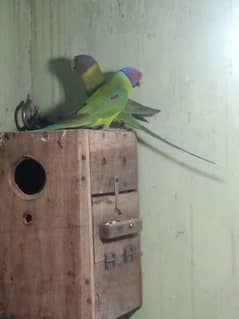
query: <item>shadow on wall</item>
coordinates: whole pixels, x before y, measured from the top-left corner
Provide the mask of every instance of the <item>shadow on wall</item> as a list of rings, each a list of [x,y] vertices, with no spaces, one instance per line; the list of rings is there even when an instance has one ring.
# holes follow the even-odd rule
[[[137,310],[133,310],[135,311],[132,311],[126,315],[123,316],[118,319],[129,319],[134,315]]]
[[[49,60],[47,65],[50,73],[57,78],[64,93],[64,101],[52,106],[51,111],[44,115],[50,120],[48,121],[53,121],[53,122],[71,115],[77,110],[82,107],[86,98],[86,92],[82,81],[80,76],[77,72],[73,70],[72,61],[71,59],[64,57],[54,58]]]

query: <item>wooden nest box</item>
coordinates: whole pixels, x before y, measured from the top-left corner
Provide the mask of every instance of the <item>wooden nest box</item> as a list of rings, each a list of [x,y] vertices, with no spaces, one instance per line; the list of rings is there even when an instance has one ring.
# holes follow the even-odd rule
[[[85,130],[81,129],[44,132],[1,133],[0,139],[0,318],[23,319],[115,319],[141,306],[141,288],[140,245],[139,234],[142,226],[139,216],[137,185],[137,145],[134,133],[121,130]]]

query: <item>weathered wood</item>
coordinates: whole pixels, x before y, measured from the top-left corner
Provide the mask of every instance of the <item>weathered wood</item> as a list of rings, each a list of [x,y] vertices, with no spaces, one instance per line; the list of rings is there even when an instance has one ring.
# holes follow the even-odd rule
[[[78,134],[78,145],[77,149],[78,157],[78,161],[82,164],[78,166],[79,170],[77,176],[79,176],[80,185],[80,194],[81,194],[79,211],[78,213],[80,216],[81,236],[78,240],[80,244],[81,257],[80,270],[81,293],[80,296],[80,316],[76,314],[75,318],[79,317],[81,319],[95,319],[95,290],[94,271],[93,234],[93,228],[91,204],[91,191],[90,168],[90,159],[89,146],[88,131],[84,130],[81,134]]]
[[[127,132],[123,130],[110,130],[106,131],[96,130],[89,131],[90,145],[90,158],[92,194],[97,194],[114,193],[114,186],[113,179],[118,173],[119,179],[119,185],[120,191],[137,190],[137,144],[135,134],[131,132]]]
[[[107,318],[114,319],[118,316],[138,307],[141,303],[140,246],[139,236],[136,234],[106,243],[102,242],[99,235],[100,224],[112,219],[133,220],[139,218],[137,187],[137,160],[135,135],[124,131],[62,130],[64,131],[41,132],[3,133],[0,139],[0,221],[0,317],[12,317],[16,319],[86,319]],[[120,176],[121,190],[131,191],[119,196],[121,216],[116,209],[114,196],[105,194],[113,192],[114,185],[110,182],[114,176]],[[105,270],[104,255],[112,249],[116,251],[117,258],[113,272]],[[127,256],[129,246],[136,248],[133,260]],[[111,296],[110,306],[106,300]],[[91,196],[97,192],[97,196]]]
[[[93,318],[92,304],[94,305],[92,260],[93,256],[90,191],[88,138],[87,131],[59,131],[50,133],[13,133],[5,134],[1,145],[0,158],[1,175],[0,184],[1,201],[0,212],[0,240],[1,244],[0,253],[0,315],[29,318]],[[44,189],[37,195],[24,195],[14,183],[14,168],[16,163],[25,156],[31,156],[41,163],[46,172],[47,180]],[[32,224],[24,224],[24,215],[27,213],[32,216]]]
[[[142,301],[141,290],[141,280],[140,257],[136,257],[133,262],[125,264],[122,258],[115,265],[114,269],[106,271],[104,263],[100,263],[96,264],[95,269],[96,293],[96,319],[108,319],[117,318],[141,306]]]
[[[115,219],[126,220],[139,217],[138,194],[135,192],[128,192],[130,193],[120,194],[120,206],[123,213],[119,215],[119,214],[115,208],[114,196],[109,195],[105,196],[93,197],[92,202],[94,233],[95,263],[101,262],[104,258],[104,254],[109,252],[114,251],[118,254],[123,254],[124,246],[131,244],[135,246],[139,247],[139,237],[135,236],[124,238],[114,241],[103,242],[100,237],[100,226],[107,222]]]
[[[114,196],[106,196],[94,197],[92,201],[93,209],[94,236],[95,252],[95,262],[96,302],[96,319],[103,319],[117,318],[123,314],[137,308],[141,305],[141,276],[140,255],[141,255],[139,234],[135,234],[131,236],[119,238],[118,240],[104,241],[100,239],[100,227],[109,221],[116,220],[127,221],[131,219],[138,219],[139,215],[138,198],[137,192],[129,192],[131,193],[120,194],[120,207],[122,214],[119,214],[115,207]],[[106,267],[105,260],[105,256],[112,253],[115,255],[115,264],[111,267]],[[125,251],[128,247],[132,247],[135,255],[126,262],[125,257]]]

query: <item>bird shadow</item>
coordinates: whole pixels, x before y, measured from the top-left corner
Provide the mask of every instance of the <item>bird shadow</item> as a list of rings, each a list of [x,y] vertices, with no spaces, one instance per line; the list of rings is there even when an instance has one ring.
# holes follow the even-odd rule
[[[87,96],[83,81],[77,72],[73,70],[72,61],[71,59],[64,57],[51,58],[47,63],[47,68],[50,73],[55,77],[56,77],[62,90],[64,95],[64,99],[56,104],[51,106],[50,110],[44,115],[48,120],[53,122],[72,115],[83,106]]]
[[[138,142],[143,146],[144,146],[148,148],[155,153],[168,160],[189,171],[193,173],[209,179],[219,183],[225,183],[225,180],[217,175],[208,173],[200,169],[194,167],[181,161],[170,155],[160,150],[154,146],[148,143],[140,137],[137,137]]]

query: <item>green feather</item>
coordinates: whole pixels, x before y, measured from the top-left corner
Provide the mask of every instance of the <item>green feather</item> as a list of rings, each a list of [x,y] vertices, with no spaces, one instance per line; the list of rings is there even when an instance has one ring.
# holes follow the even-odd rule
[[[126,106],[125,112],[130,113],[136,117],[138,116],[141,117],[150,117],[160,112],[160,110],[149,107],[146,106],[135,101],[131,100],[129,100]]]
[[[103,85],[98,89],[87,99],[86,104],[75,116],[70,119],[54,124],[45,128],[49,130],[71,128],[79,128],[83,127],[90,128],[98,128],[102,127],[105,128],[111,126],[122,124],[131,128],[142,130],[153,137],[172,147],[199,159],[200,159],[209,163],[216,164],[214,162],[187,150],[169,141],[163,137],[149,129],[139,122],[138,120],[148,122],[145,118],[153,115],[160,111],[143,105],[134,101],[128,100],[128,95],[132,92],[132,87],[131,83],[126,75],[119,70],[110,81]]]
[[[190,155],[197,158],[207,162],[211,164],[215,164],[216,163],[196,154],[189,151],[169,141],[163,137],[156,133],[150,130],[146,127],[137,121],[132,115],[125,112],[121,112],[117,118],[115,119],[122,122],[127,126],[131,128],[137,129],[141,130],[155,138],[172,147]]]
[[[99,99],[97,99],[97,103],[99,103],[101,107],[95,108],[95,102],[94,100],[90,103],[86,105],[84,114],[80,112],[70,119],[48,126],[43,130],[51,130],[73,128],[79,128],[83,127],[92,128],[97,128],[101,127],[106,128],[110,126],[112,122],[120,113],[125,108],[128,98],[128,92],[123,88],[119,88],[107,96],[103,96]],[[93,107],[93,113],[91,107]]]
[[[93,57],[84,55],[79,55],[74,57],[74,69],[79,73],[84,84],[87,92],[90,98],[95,90],[100,88],[105,87],[105,80],[104,75],[98,63]],[[141,119],[145,121],[144,117],[149,117],[157,114],[160,110],[149,107],[132,100],[129,100],[126,107],[126,112],[131,113],[136,118]],[[115,82],[114,76],[113,75],[113,83],[118,87],[117,79]],[[112,79],[106,82],[107,86],[110,82],[112,85]]]

